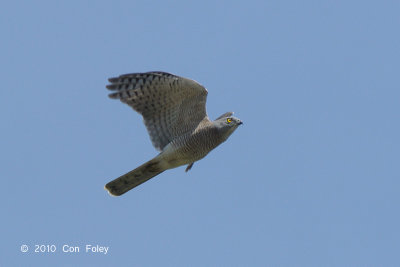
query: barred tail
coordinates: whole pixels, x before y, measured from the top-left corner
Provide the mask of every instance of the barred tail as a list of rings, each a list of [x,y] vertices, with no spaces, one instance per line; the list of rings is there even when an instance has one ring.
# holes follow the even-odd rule
[[[105,188],[111,195],[115,196],[119,196],[123,194],[137,186],[143,183],[164,171],[160,164],[160,159],[154,158],[133,170],[106,184]]]

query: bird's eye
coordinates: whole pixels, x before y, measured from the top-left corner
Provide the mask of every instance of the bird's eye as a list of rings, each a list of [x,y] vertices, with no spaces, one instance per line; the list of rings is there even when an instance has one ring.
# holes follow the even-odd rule
[[[231,123],[232,121],[232,119],[231,118],[227,118],[227,123]]]

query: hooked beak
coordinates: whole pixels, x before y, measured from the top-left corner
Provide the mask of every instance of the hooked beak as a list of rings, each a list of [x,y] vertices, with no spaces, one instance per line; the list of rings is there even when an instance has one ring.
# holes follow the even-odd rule
[[[244,123],[241,121],[237,124],[240,125]]]

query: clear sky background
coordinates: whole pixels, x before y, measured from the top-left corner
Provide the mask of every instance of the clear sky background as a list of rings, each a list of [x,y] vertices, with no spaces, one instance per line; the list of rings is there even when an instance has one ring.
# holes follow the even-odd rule
[[[400,102],[400,1],[309,1],[4,1],[0,10],[1,142],[0,162],[2,171],[0,265],[61,266],[310,266],[400,266],[400,174],[399,170]],[[120,197],[110,197],[103,188],[104,184],[156,156],[140,116],[127,106],[107,97],[107,78],[126,73],[161,70],[197,80],[209,90],[207,108],[210,117],[215,118],[229,110],[245,122],[227,141],[185,173],[183,167],[168,171]],[[108,254],[85,253],[85,245],[109,246]],[[35,245],[56,245],[55,253],[35,253]],[[62,253],[63,245],[80,247],[80,253]],[[21,253],[20,246],[29,245],[29,252]]]

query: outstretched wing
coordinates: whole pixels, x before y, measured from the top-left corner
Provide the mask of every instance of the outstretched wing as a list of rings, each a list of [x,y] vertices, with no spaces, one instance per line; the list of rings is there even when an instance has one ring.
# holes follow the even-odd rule
[[[116,92],[109,94],[110,98],[119,99],[130,106],[143,116],[144,121],[153,144],[158,150],[162,150],[166,145],[176,138],[194,130],[203,119],[208,119],[205,106],[207,95],[207,91],[203,86],[192,80],[163,72],[149,72],[145,73],[136,73],[123,75],[109,79],[110,84],[105,87]]]

